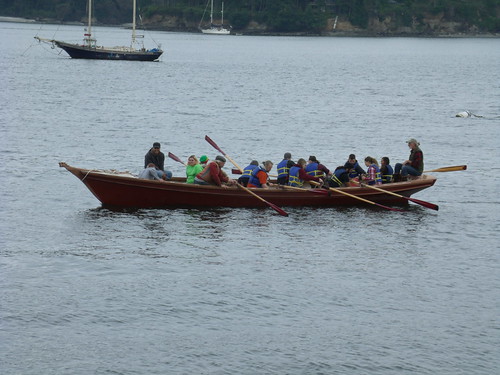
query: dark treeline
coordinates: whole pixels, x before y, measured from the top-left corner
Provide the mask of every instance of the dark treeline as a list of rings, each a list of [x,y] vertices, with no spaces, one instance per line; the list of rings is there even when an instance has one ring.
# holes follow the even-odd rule
[[[480,32],[500,33],[500,0],[224,0],[225,20],[232,25],[234,29],[245,29],[252,20],[266,25],[269,30],[277,32],[318,32],[325,29],[327,19],[338,18],[349,22],[353,25],[362,29],[368,29],[370,20],[377,19],[381,21],[390,18],[392,23],[402,27],[406,26],[419,27],[425,17],[440,14],[445,21],[461,23],[466,30],[475,27]],[[61,22],[83,21],[86,17],[86,0],[0,0],[0,16],[22,17],[36,19],[48,19]],[[188,22],[199,22],[207,5],[207,0],[137,0],[139,13],[145,21],[155,18],[173,16]],[[132,0],[94,0],[94,16],[100,24],[118,24],[130,22]],[[218,7],[216,15],[220,14],[220,1],[214,0]]]

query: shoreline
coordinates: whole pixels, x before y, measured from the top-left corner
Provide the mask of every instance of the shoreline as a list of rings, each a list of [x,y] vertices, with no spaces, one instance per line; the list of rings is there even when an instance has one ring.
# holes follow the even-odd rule
[[[230,32],[234,36],[267,36],[310,37],[349,37],[372,38],[465,38],[499,38],[500,34],[486,33],[417,33],[377,33],[364,30],[354,31],[326,31],[322,33],[292,32],[294,33],[269,32],[250,30],[242,30],[237,32]],[[46,24],[51,25],[86,26],[81,22],[57,22],[54,20],[39,20],[16,17],[12,17],[0,16],[0,22],[13,23]],[[201,33],[196,29],[163,28],[152,26],[144,29],[147,31],[158,31],[188,33]],[[130,24],[100,24],[98,23],[94,26],[103,27],[117,27],[126,29],[130,28]]]

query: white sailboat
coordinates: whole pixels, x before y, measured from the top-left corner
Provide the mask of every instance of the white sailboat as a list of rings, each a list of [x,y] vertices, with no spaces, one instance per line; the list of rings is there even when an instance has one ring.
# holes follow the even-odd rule
[[[200,30],[205,34],[222,35],[229,35],[230,33],[230,29],[225,27],[224,24],[224,4],[222,1],[221,6],[221,24],[214,24],[213,19],[213,0],[208,0],[211,2],[210,19],[210,26],[206,28],[202,28],[200,27]],[[201,22],[203,21],[203,16],[200,22],[200,26],[201,26]],[[207,5],[208,7],[208,2]]]
[[[36,36],[34,38],[41,42],[51,43],[67,52],[70,57],[80,59],[120,60],[139,61],[157,61],[163,52],[160,47],[146,50],[142,42],[136,39],[144,37],[136,34],[136,0],[133,0],[132,33],[132,37],[130,46],[116,47],[107,47],[97,46],[96,41],[92,34],[92,0],[88,0],[88,25],[84,34],[83,44],[75,44],[51,39],[47,39]]]

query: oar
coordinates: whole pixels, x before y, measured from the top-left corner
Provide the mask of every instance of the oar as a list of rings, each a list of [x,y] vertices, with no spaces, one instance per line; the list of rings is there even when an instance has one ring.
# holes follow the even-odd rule
[[[348,196],[352,198],[357,199],[366,203],[372,204],[388,210],[395,211],[403,212],[403,210],[393,208],[374,202],[343,191],[335,188],[329,187],[329,190]],[[316,185],[321,185],[317,182],[313,181],[309,181],[309,183]]]
[[[424,171],[423,173],[432,172],[448,172],[465,170],[467,169],[467,165],[460,165],[458,166],[451,166],[439,168],[431,170]]]
[[[409,197],[404,196],[384,189],[379,188],[373,185],[361,184],[364,187],[366,187],[382,192],[395,196],[406,199],[410,201],[418,204],[431,209],[438,210],[439,210],[439,206],[435,204],[417,199]]]
[[[243,169],[226,154],[220,148],[211,138],[206,135],[205,138],[205,140],[209,143],[216,149],[221,153],[242,173],[243,171]]]
[[[254,196],[265,203],[276,211],[281,215],[284,216],[288,216],[288,214],[283,210],[274,204],[257,195],[249,189],[239,184],[237,184],[238,187],[250,194]],[[238,166],[228,155],[223,152],[220,148],[211,138],[206,135],[205,140],[221,153],[236,167],[241,171],[242,171],[241,167]]]
[[[231,170],[232,174],[242,174],[243,172],[236,168],[232,168]],[[269,174],[269,177],[278,177],[277,175],[273,175]]]
[[[168,155],[170,158],[178,162],[183,164],[185,166],[187,165],[179,158],[175,155],[170,152],[169,151]]]
[[[298,191],[307,192],[324,195],[328,195],[329,193],[328,191],[321,189],[307,189],[285,185],[279,185],[279,187],[285,189]]]
[[[282,209],[274,204],[266,200],[255,193],[253,192],[249,189],[239,184],[236,184],[238,187],[265,203],[276,211],[281,215],[284,216],[288,216],[288,213],[287,213]]]

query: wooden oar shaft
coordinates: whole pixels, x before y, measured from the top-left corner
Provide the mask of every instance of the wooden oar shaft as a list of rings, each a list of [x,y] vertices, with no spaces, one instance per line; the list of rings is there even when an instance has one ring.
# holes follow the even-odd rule
[[[387,209],[393,211],[402,211],[400,210],[389,207],[383,205],[366,199],[349,193],[343,191],[329,186],[329,190],[342,194],[361,201]],[[314,181],[309,181],[309,183],[316,185],[320,185],[320,184]]]
[[[227,155],[228,154],[223,153],[226,158],[242,173],[243,173],[243,169],[233,160]]]
[[[239,171],[243,172],[243,169],[222,150],[207,134],[205,137],[205,140],[209,143],[216,149],[224,155],[234,166],[238,168]]]
[[[423,173],[436,172],[449,172],[456,171],[467,170],[467,165],[460,165],[458,166],[451,166],[439,168],[431,170],[424,171]]]
[[[369,188],[394,196],[408,200],[428,208],[435,209],[433,210],[438,210],[439,206],[435,204],[428,202],[401,195],[372,185],[364,184],[360,184],[361,186]]]
[[[287,213],[279,207],[261,197],[249,189],[239,184],[237,184],[237,186],[248,193],[252,195],[266,204],[270,207],[272,208],[281,215],[284,216],[288,216],[288,213]]]
[[[263,202],[265,203],[276,211],[281,215],[284,216],[288,216],[288,213],[287,213],[279,207],[272,203],[259,196],[253,192],[249,189],[239,184],[237,184],[238,187],[257,198]],[[204,139],[220,152],[236,167],[241,171],[243,171],[240,166],[226,154],[222,151],[222,150],[211,138],[206,135]]]
[[[326,195],[328,194],[328,192],[322,189],[306,189],[298,187],[294,187],[286,185],[279,185],[284,189],[292,190],[297,191],[299,191],[307,193],[312,193]]]

